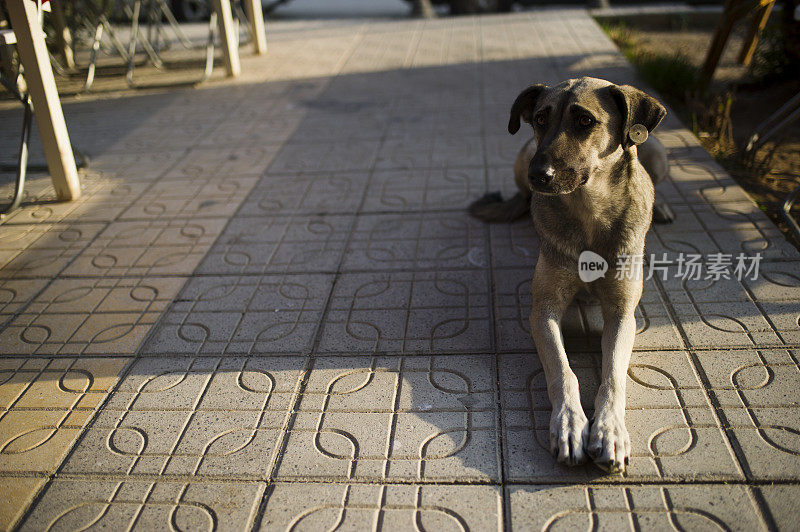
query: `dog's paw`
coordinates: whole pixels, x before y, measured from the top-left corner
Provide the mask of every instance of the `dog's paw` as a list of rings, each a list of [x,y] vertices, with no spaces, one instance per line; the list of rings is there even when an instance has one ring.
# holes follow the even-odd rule
[[[587,452],[592,458],[597,466],[609,473],[620,474],[624,472],[627,460],[630,456],[630,438],[624,420],[624,414],[620,415],[615,412],[607,412],[601,414],[593,421],[589,433]]]
[[[558,462],[572,466],[585,463],[587,459],[584,449],[588,436],[589,425],[586,417],[582,409],[578,408],[561,407],[553,410],[550,422],[550,451],[556,457]]]

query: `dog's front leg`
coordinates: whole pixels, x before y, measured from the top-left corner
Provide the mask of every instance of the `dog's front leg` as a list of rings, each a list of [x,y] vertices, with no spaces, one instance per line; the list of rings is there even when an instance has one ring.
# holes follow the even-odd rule
[[[608,472],[615,473],[624,471],[626,461],[630,455],[630,439],[625,423],[626,387],[626,379],[634,342],[636,326],[634,313],[642,292],[641,280],[638,284],[634,281],[622,283],[604,290],[601,299],[604,323],[602,339],[602,369],[601,382],[595,402],[594,420],[591,426],[587,450],[597,465]]]
[[[577,377],[571,369],[564,349],[560,321],[578,286],[577,279],[573,279],[570,273],[551,266],[543,255],[540,255],[534,274],[532,285],[532,311],[530,317],[531,332],[545,375],[548,395],[553,409],[550,422],[550,450],[559,462],[569,465],[576,465],[586,462],[585,445],[588,436],[588,422],[580,402],[579,387]]]

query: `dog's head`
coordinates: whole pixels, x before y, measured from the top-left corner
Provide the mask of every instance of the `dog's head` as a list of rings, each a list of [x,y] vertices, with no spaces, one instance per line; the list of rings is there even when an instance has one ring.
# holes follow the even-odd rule
[[[521,120],[533,126],[537,148],[529,167],[529,179],[532,189],[542,194],[569,194],[585,184],[595,175],[602,176],[609,172],[599,172],[602,168],[610,168],[618,162],[625,150],[636,144],[641,144],[665,116],[666,110],[656,99],[631,86],[618,86],[604,80],[586,77],[563,82],[553,87],[533,85],[520,92],[511,109],[508,130],[513,135],[519,130]]]

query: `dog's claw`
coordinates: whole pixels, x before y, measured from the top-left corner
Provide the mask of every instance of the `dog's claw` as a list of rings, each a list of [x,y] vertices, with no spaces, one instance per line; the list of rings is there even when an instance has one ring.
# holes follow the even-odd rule
[[[614,414],[600,416],[591,426],[586,452],[598,467],[610,474],[623,474],[630,454],[630,439],[622,417]]]
[[[593,458],[595,464],[604,471],[610,474],[620,474],[624,473],[627,460],[624,456],[624,450],[617,448],[615,448],[613,457],[606,455],[597,456]]]
[[[550,451],[556,457],[558,462],[571,466],[582,464],[588,460],[584,450],[585,444],[588,437],[588,421],[582,410],[563,407],[559,409],[554,409],[550,424]]]

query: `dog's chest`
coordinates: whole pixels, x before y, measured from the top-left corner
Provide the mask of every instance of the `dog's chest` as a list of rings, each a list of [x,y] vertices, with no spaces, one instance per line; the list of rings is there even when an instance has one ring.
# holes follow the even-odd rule
[[[561,254],[572,259],[576,260],[582,251],[589,249],[591,244],[595,239],[595,234],[588,235],[581,221],[575,217],[547,206],[541,206],[534,208],[533,217],[534,225],[541,241],[543,249],[551,248],[557,250]]]
[[[541,242],[541,248],[547,252],[554,252],[570,262],[576,262],[582,252],[591,251],[611,261],[615,261],[619,253],[636,247],[630,228],[623,217],[611,217],[569,209],[562,205],[555,205],[548,200],[540,201],[533,204],[533,221]]]

